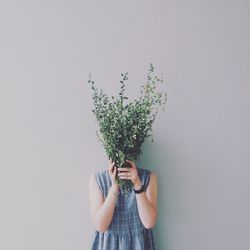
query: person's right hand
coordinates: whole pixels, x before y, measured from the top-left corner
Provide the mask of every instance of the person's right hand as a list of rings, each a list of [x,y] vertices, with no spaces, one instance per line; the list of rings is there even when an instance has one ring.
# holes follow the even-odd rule
[[[113,186],[118,187],[118,182],[117,184],[116,180],[117,166],[116,168],[115,164],[116,163],[111,160],[113,159],[109,159],[109,165],[108,169],[110,178]]]

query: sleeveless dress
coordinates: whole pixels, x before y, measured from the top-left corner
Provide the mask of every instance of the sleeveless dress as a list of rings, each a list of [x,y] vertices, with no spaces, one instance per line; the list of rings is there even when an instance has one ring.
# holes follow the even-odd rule
[[[153,232],[152,228],[146,229],[143,225],[140,219],[137,206],[136,195],[133,191],[129,193],[126,198],[124,191],[120,189],[120,192],[117,198],[113,216],[112,220],[108,229],[104,232],[100,232],[95,230],[92,236],[91,243],[91,250],[155,250],[155,246]],[[95,175],[96,180],[99,187],[105,198],[107,195],[111,186],[111,181],[109,176],[108,169],[98,171]],[[142,183],[147,188],[149,181],[151,172],[147,169],[137,168],[139,177]]]

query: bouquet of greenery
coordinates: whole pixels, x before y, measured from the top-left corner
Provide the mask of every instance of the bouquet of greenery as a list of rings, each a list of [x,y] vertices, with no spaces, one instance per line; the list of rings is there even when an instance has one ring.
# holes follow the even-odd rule
[[[120,81],[121,85],[119,95],[118,97],[111,96],[111,99],[104,93],[102,89],[98,90],[91,79],[91,72],[89,76],[88,84],[89,82],[93,91],[92,99],[94,104],[94,109],[91,111],[95,114],[96,120],[99,126],[99,131],[95,131],[99,140],[103,145],[108,158],[113,160],[116,167],[130,167],[130,164],[126,160],[127,158],[135,162],[141,153],[142,153],[141,148],[145,138],[151,136],[150,131],[152,131],[152,125],[161,106],[164,111],[164,106],[167,100],[167,94],[162,92],[156,92],[156,84],[159,82],[164,82],[154,72],[154,68],[151,62],[148,72],[147,82],[141,89],[139,99],[126,103],[129,97],[124,96],[125,86],[125,81],[128,80],[127,73],[121,74],[122,80]],[[133,186],[131,180],[122,180],[117,175],[116,180],[120,187],[127,192],[131,191]]]

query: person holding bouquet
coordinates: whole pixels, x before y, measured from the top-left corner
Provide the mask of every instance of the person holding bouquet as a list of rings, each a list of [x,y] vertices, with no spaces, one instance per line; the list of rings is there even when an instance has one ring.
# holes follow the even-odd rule
[[[101,170],[96,173],[91,175],[89,181],[89,196],[92,220],[95,227],[95,231],[92,237],[91,250],[154,250],[155,246],[154,237],[152,229],[156,223],[157,217],[157,178],[156,174],[146,169],[138,168],[133,161],[125,160],[132,166],[127,168],[117,168],[112,160],[109,158],[109,165],[107,169]],[[123,180],[130,180],[133,184],[133,190],[126,195],[116,182],[116,176]]]
[[[151,136],[152,126],[159,109],[164,106],[167,100],[167,94],[165,93],[156,91],[156,84],[163,81],[154,72],[154,66],[150,64],[147,77],[147,82],[141,89],[139,98],[128,103],[128,97],[124,96],[125,86],[125,82],[128,78],[126,73],[121,75],[122,77],[119,97],[114,97],[110,100],[103,90],[98,90],[95,85],[90,76],[89,82],[93,91],[93,97],[94,109],[91,110],[95,115],[100,131],[96,131],[99,141],[103,144],[109,163],[108,167],[91,175],[89,181],[89,197],[92,220],[96,230],[93,235],[91,245],[91,250],[155,250],[155,243],[152,229],[156,223],[157,217],[157,178],[155,173],[146,169],[137,167],[135,163],[142,152],[142,145],[147,137]]]

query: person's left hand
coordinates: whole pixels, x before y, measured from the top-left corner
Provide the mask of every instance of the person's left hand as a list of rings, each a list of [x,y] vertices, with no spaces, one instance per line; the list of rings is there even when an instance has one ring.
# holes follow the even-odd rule
[[[120,178],[121,179],[131,180],[135,188],[140,187],[141,185],[141,181],[138,175],[137,167],[136,166],[134,162],[127,159],[126,161],[131,164],[132,167],[126,168],[121,168],[121,167],[116,170],[120,171],[118,173],[118,175]]]

